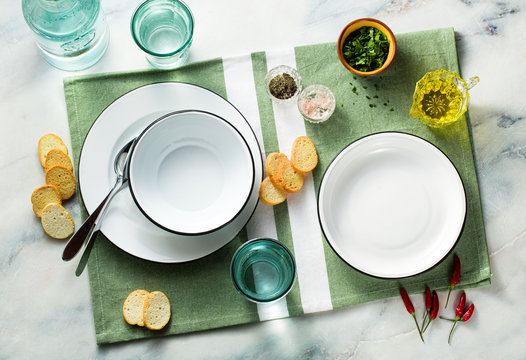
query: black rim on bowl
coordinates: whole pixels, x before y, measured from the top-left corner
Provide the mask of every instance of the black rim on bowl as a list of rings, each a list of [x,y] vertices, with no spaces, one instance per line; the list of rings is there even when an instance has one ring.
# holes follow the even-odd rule
[[[129,189],[135,203],[144,216],[156,226],[172,233],[187,236],[195,236],[208,234],[216,231],[228,225],[242,212],[249,200],[253,190],[255,181],[255,166],[252,152],[246,140],[236,127],[235,127],[223,118],[213,113],[201,110],[181,110],[168,113],[155,120],[142,131],[137,137],[131,152],[128,169]],[[234,215],[227,221],[220,225],[213,228],[198,232],[189,232],[179,231],[175,229],[169,228],[161,224],[149,215],[141,205],[133,189],[133,182],[130,175],[136,148],[139,143],[145,134],[154,126],[168,118],[178,114],[184,114],[186,113],[198,113],[210,115],[222,121],[234,130],[242,140],[250,157],[252,171],[250,187],[248,193],[245,195],[243,203]]]

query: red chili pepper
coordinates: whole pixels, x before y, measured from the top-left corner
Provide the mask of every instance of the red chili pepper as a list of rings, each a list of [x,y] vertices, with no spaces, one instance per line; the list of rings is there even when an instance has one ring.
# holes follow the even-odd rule
[[[432,305],[432,297],[431,292],[429,288],[430,287],[426,287],[425,292],[425,304],[426,310],[428,313],[431,309]]]
[[[446,309],[448,304],[448,303],[451,292],[452,289],[458,284],[460,277],[461,266],[460,261],[457,255],[455,253],[454,258],[454,263],[453,272],[451,278],[450,285],[446,302],[445,307]]]
[[[460,319],[464,311],[465,306],[466,302],[466,296],[464,292],[463,292],[460,299],[456,309],[456,318],[457,320]]]
[[[461,318],[464,311],[466,300],[466,296],[464,292],[463,292],[459,301],[459,303],[457,306],[455,315],[455,319],[448,338],[448,344],[450,344],[451,336],[454,329],[457,323]],[[471,315],[469,313],[468,320]]]
[[[414,314],[414,311],[415,313],[414,307],[405,289],[401,287],[400,289],[400,293],[405,306],[407,310],[410,314]]]
[[[428,316],[432,306],[432,297],[430,289],[426,285],[425,292],[425,304],[426,310],[423,316],[422,328],[423,328]]]
[[[474,311],[474,304],[471,304],[467,311],[464,313],[461,319],[461,321],[465,322],[469,320],[471,317]]]
[[[430,313],[430,316],[433,320],[437,318],[439,307],[439,300],[436,292],[434,290],[433,293],[433,304],[432,309]]]
[[[424,342],[420,328],[416,319],[414,307],[408,295],[406,290],[402,287],[399,289],[402,299],[407,310],[413,318],[414,320],[422,342]]]

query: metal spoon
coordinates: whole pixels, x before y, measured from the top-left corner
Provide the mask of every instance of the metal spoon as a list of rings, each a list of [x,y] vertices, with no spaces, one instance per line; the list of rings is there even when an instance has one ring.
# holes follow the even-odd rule
[[[76,271],[78,277],[83,271],[89,257],[90,252],[94,242],[95,235],[100,228],[101,221],[110,202],[117,193],[127,185],[128,181],[128,167],[131,151],[135,143],[136,139],[134,138],[125,145],[117,154],[114,161],[114,170],[117,175],[117,178],[113,187],[106,197],[81,226],[68,242],[64,250],[62,257],[63,261],[69,261],[77,254],[84,244],[84,251]]]

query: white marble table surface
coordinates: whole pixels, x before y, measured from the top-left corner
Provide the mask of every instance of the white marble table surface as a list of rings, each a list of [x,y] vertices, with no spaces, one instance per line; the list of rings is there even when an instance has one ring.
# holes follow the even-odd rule
[[[526,2],[519,0],[372,0],[302,0],[230,1],[188,0],[197,22],[190,61],[305,44],[335,41],[344,25],[358,17],[375,17],[385,22],[397,33],[453,26],[456,32],[460,64],[465,76],[478,75],[482,81],[472,91],[469,109],[473,126],[474,142],[493,278],[491,286],[467,290],[469,300],[477,305],[473,319],[455,332],[453,345],[446,344],[450,323],[437,320],[426,334],[426,344],[420,342],[412,321],[398,298],[370,303],[331,312],[184,335],[103,346],[96,346],[87,274],[77,278],[74,274],[76,263],[63,263],[60,258],[65,243],[45,236],[37,218],[33,215],[29,199],[31,191],[43,183],[43,172],[38,160],[36,143],[41,135],[50,132],[60,134],[70,148],[69,133],[62,81],[65,76],[150,68],[142,54],[132,41],[129,31],[129,18],[139,1],[101,0],[112,35],[109,50],[100,62],[90,69],[76,73],[62,72],[48,65],[39,54],[32,34],[23,20],[20,1],[2,1],[0,20],[0,120],[2,125],[0,150],[0,359],[119,359],[144,358],[169,359],[377,359],[381,358],[472,359],[525,359],[526,319],[526,116],[524,83],[526,79]],[[78,201],[67,202],[67,208],[80,224]],[[416,306],[422,307],[422,301],[415,299]],[[439,293],[442,303],[447,294]]]

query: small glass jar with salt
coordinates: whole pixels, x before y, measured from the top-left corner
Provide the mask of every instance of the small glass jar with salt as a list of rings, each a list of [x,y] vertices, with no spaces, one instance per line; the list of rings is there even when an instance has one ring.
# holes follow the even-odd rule
[[[320,123],[326,121],[334,112],[336,103],[334,95],[330,89],[323,85],[311,85],[304,89],[299,96],[297,103],[299,111],[305,120],[312,123]]]

